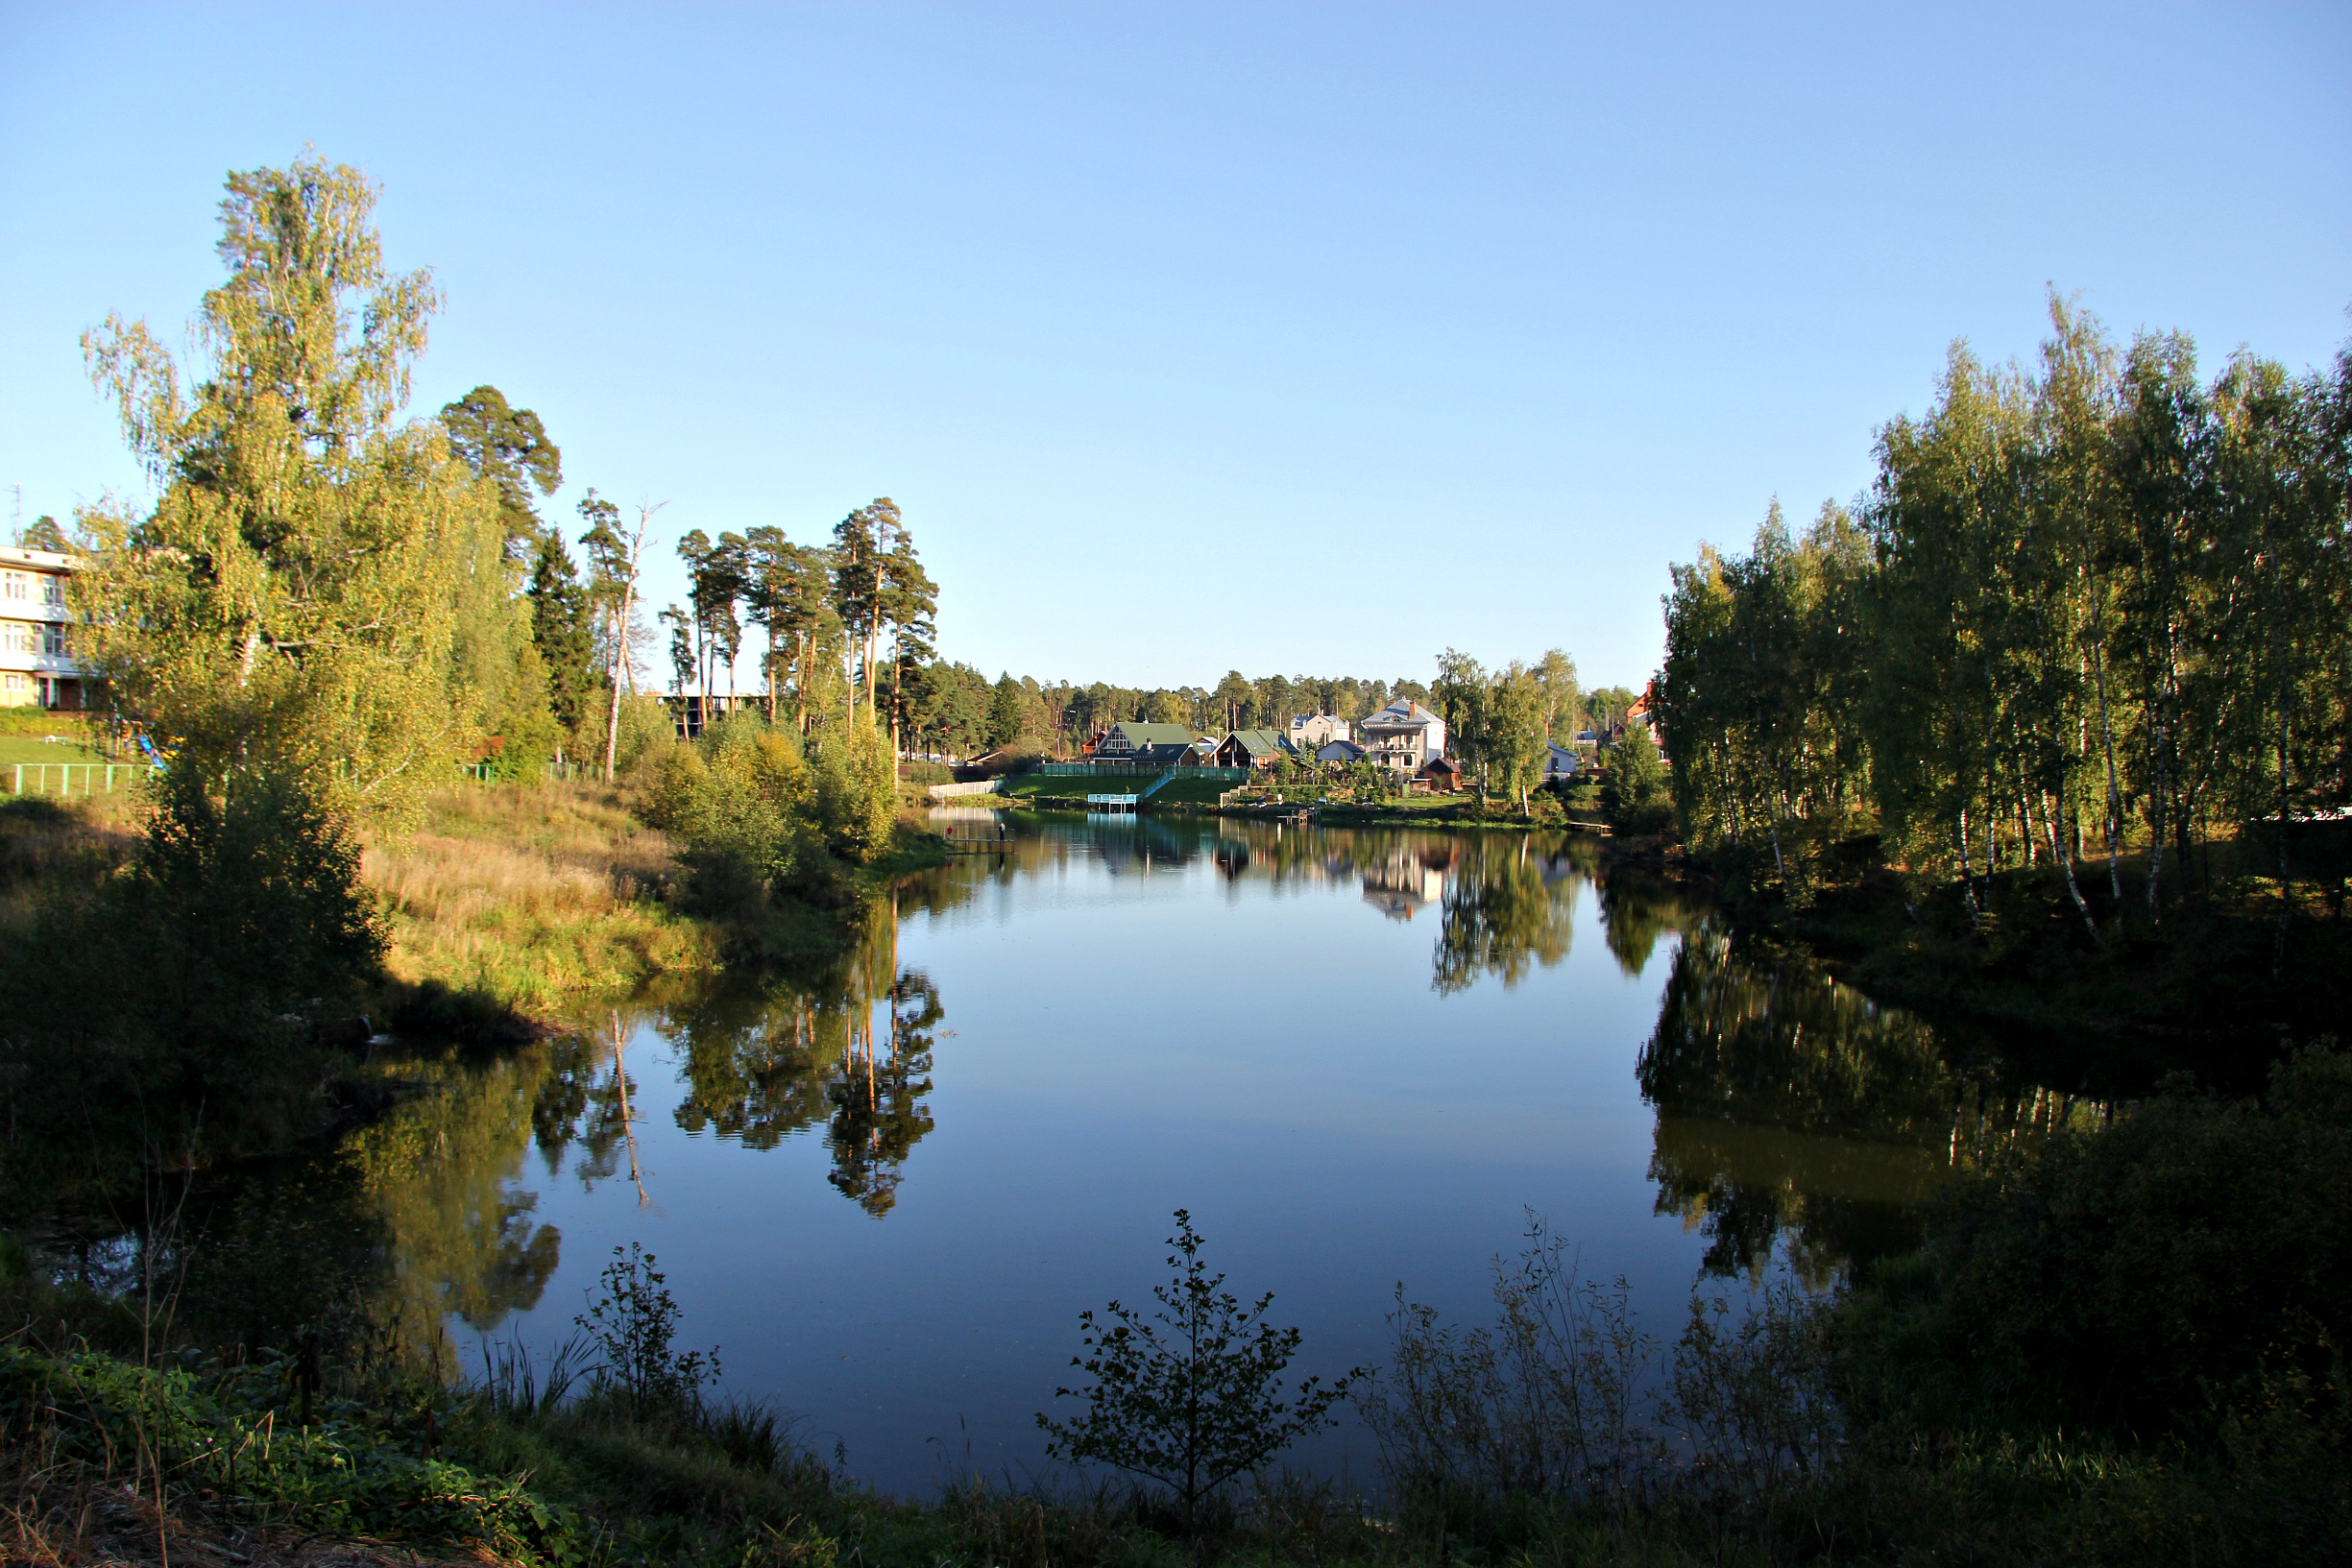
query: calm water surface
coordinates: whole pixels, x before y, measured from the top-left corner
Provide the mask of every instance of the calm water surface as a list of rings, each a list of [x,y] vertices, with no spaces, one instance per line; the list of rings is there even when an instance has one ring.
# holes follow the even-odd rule
[[[1739,953],[1699,909],[1628,872],[1598,879],[1588,844],[1539,836],[1327,830],[1148,818],[1025,820],[1012,852],[970,856],[903,885],[844,957],[810,972],[683,988],[604,1013],[578,1036],[489,1062],[422,1061],[391,1069],[422,1089],[343,1152],[215,1195],[202,1210],[195,1282],[252,1316],[255,1331],[361,1298],[415,1335],[439,1322],[470,1361],[486,1338],[545,1350],[566,1337],[614,1247],[637,1242],[660,1257],[691,1346],[719,1345],[729,1391],[767,1395],[807,1416],[806,1434],[883,1487],[920,1491],[953,1468],[1021,1473],[1042,1462],[1032,1417],[1069,1372],[1080,1309],[1147,1296],[1180,1205],[1242,1292],[1275,1291],[1274,1319],[1305,1330],[1302,1371],[1383,1361],[1395,1289],[1462,1318],[1485,1315],[1491,1258],[1515,1250],[1531,1210],[1580,1246],[1588,1274],[1626,1276],[1654,1324],[1670,1331],[1694,1282],[1716,1276],[1735,1291],[1775,1266],[1825,1283],[1852,1257],[1908,1238],[1914,1207],[1945,1170],[2050,1113],[2049,1097],[1942,1050],[1928,1029],[1791,960]],[[1366,1472],[1370,1451],[1348,1427],[1307,1458]],[[939,813],[944,827],[987,832],[987,812]]]

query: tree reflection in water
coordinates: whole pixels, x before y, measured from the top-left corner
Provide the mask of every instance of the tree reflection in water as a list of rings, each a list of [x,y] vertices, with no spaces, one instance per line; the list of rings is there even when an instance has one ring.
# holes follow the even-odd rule
[[[1651,1174],[1658,1184],[1657,1207],[1709,1236],[1704,1266],[1709,1273],[1759,1275],[1778,1252],[1806,1278],[1820,1285],[1850,1262],[1915,1242],[1920,1203],[1943,1176],[2060,1124],[2103,1116],[2106,1107],[2037,1088],[2003,1088],[2003,1066],[1988,1059],[1955,1062],[1928,1025],[1906,1012],[1878,1005],[1804,956],[1778,950],[1745,953],[1722,930],[1687,928],[1664,987],[1656,1029],[1639,1056],[1637,1074],[1643,1097],[1658,1112]]]
[[[934,1124],[927,1104],[936,1027],[944,1014],[937,990],[926,976],[897,965],[900,899],[895,894],[865,910],[853,943],[835,958],[732,987],[699,987],[668,1001],[654,1025],[678,1049],[687,1088],[673,1117],[689,1135],[708,1131],[756,1149],[773,1148],[785,1138],[824,1122],[834,1187],[877,1218],[891,1209],[907,1157]]]
[[[1538,852],[1522,833],[1505,841],[1479,834],[1464,842],[1445,887],[1434,956],[1433,989],[1443,995],[1459,993],[1486,975],[1499,977],[1506,987],[1515,986],[1535,963],[1551,968],[1569,953],[1578,895],[1590,871],[1590,860],[1563,845]]]

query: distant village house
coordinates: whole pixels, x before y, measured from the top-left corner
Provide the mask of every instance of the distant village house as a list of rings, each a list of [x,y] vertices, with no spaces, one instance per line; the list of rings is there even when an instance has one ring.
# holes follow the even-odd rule
[[[1273,729],[1234,730],[1215,748],[1214,762],[1219,766],[1263,770],[1272,768],[1292,754],[1289,744]]]
[[[1294,715],[1290,720],[1287,739],[1293,748],[1302,751],[1322,746],[1334,740],[1346,741],[1352,737],[1349,721],[1326,713],[1310,715]]]
[[[1446,748],[1446,728],[1444,721],[1418,703],[1407,698],[1396,701],[1362,721],[1362,740],[1371,760],[1409,777],[1418,776],[1432,760],[1443,758]]]
[[[1091,750],[1095,761],[1168,765],[1198,762],[1200,759],[1193,751],[1200,737],[1188,725],[1122,721],[1109,727]]]

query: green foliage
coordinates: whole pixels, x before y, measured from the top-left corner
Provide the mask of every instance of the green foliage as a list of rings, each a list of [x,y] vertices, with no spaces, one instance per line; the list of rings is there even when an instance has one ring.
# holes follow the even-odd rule
[[[1021,684],[1007,673],[1001,675],[992,691],[985,734],[986,742],[993,747],[1007,746],[1031,731],[1031,700]]]
[[[20,530],[16,542],[22,547],[65,554],[69,547],[63,532],[53,516],[40,515]]]
[[[1282,1377],[1302,1338],[1297,1328],[1276,1329],[1264,1319],[1271,1292],[1248,1307],[1223,1287],[1224,1274],[1208,1275],[1187,1211],[1178,1209],[1171,1282],[1152,1288],[1160,1309],[1147,1315],[1113,1300],[1101,1326],[1091,1311],[1081,1314],[1082,1344],[1093,1352],[1071,1363],[1096,1381],[1086,1389],[1056,1388],[1056,1396],[1083,1398],[1086,1413],[1064,1423],[1037,1414],[1051,1458],[1107,1463],[1165,1486],[1175,1494],[1188,1530],[1197,1524],[1200,1503],[1237,1476],[1256,1471],[1300,1435],[1337,1424],[1327,1413],[1368,1371],[1354,1368],[1326,1387],[1314,1376],[1301,1381],[1286,1401]]]
[[[303,157],[289,167],[230,175],[219,253],[230,276],[205,296],[196,327],[212,364],[191,387],[147,327],[113,318],[84,339],[96,382],[115,399],[129,445],[146,463],[162,494],[146,517],[105,506],[81,515],[91,565],[72,590],[87,620],[84,651],[122,712],[175,745],[184,763],[216,774],[235,762],[298,769],[334,808],[404,821],[460,747],[475,703],[466,670],[453,664],[466,606],[508,597],[497,494],[455,459],[437,422],[395,425],[437,299],[426,275],[387,276],[371,218],[376,191],[354,170]]]
[[[1612,1521],[1616,1531],[1663,1526],[1691,1513],[1768,1539],[1774,1515],[1837,1473],[1846,1427],[1832,1388],[1824,1332],[1829,1301],[1781,1281],[1734,1310],[1721,1295],[1694,1292],[1684,1333],[1670,1349],[1640,1325],[1626,1280],[1581,1279],[1574,1250],[1531,1218],[1528,1243],[1515,1260],[1493,1260],[1495,1323],[1463,1329],[1406,1300],[1401,1285],[1389,1320],[1395,1353],[1377,1392],[1363,1400],[1364,1414],[1379,1444],[1383,1477],[1410,1532],[1456,1534],[1495,1545],[1547,1532],[1572,1517]]]
[[[600,1358],[592,1375],[594,1387],[621,1401],[636,1419],[689,1411],[700,1404],[702,1385],[717,1381],[720,1369],[716,1351],[677,1353],[673,1346],[679,1311],[653,1256],[632,1242],[625,1250],[618,1245],[600,1277],[599,1293],[586,1314],[574,1317]]]
[[[668,740],[649,745],[634,767],[643,815],[674,837],[695,897],[709,911],[752,916],[767,900],[793,895],[830,895],[843,866],[867,863],[889,846],[898,809],[898,779],[888,741],[861,715],[853,723],[826,726],[805,746],[794,730],[745,714],[713,726],[692,745]]]
[[[567,735],[574,734],[596,712],[593,698],[603,694],[594,663],[592,605],[559,532],[542,528],[532,545],[531,572],[525,591],[529,602],[532,639],[546,676],[548,708],[555,722]]]
[[[2054,299],[2039,366],[1988,367],[1955,344],[1931,410],[1880,432],[1877,482],[1857,519],[1831,505],[1804,540],[1791,543],[1776,504],[1743,559],[1709,550],[1675,574],[1659,703],[1685,834],[1741,882],[1805,894],[1805,851],[1858,831],[1857,813],[1872,812],[1887,856],[1923,887],[1956,886],[1976,927],[1991,928],[1983,885],[2002,870],[2047,865],[2085,931],[2120,930],[2126,912],[2121,855],[2144,844],[2137,903],[2155,925],[2192,876],[2194,840],[2267,818],[2267,870],[2280,885],[2281,937],[2291,911],[2291,825],[2352,799],[2352,572],[2342,548],[2345,495],[2352,491],[2352,352],[2303,377],[2243,353],[2204,382],[2185,336],[2145,332],[2121,351],[2096,321]],[[2075,870],[2079,845],[2104,859],[2104,910]]]
[[[1607,752],[1607,769],[1600,787],[1600,804],[1612,825],[1630,832],[1659,832],[1672,821],[1666,771],[1644,725],[1637,721],[1627,725],[1622,737]]]
[[[1899,1359],[1874,1393],[1929,1420],[2087,1425],[2115,1433],[2211,1435],[2221,1411],[2240,1419],[2291,1386],[2304,1417],[2340,1440],[2348,1434],[2342,1347],[2352,1343],[2352,1305],[2341,1286],[2352,1273],[2352,1231],[2334,1197],[2352,1177],[2352,1056],[2326,1044],[2305,1048],[2276,1065],[2263,1099],[2231,1101],[2177,1086],[2121,1113],[2107,1128],[2058,1137],[1970,1191],[1931,1251],[1934,1270],[1903,1333],[1915,1347],[1933,1347],[1928,1366]]]
[[[1540,782],[1547,753],[1547,720],[1554,699],[1538,674],[1515,662],[1494,678],[1486,702],[1486,749],[1491,761],[1492,783],[1509,798],[1516,801],[1525,808],[1528,796]]]
[[[62,1161],[88,1158],[94,1170],[111,1170],[126,1147],[193,1152],[266,1144],[319,1118],[320,1028],[356,1012],[361,988],[375,978],[384,943],[374,901],[359,882],[359,852],[296,773],[232,773],[217,793],[190,768],[175,766],[164,778],[144,838],[119,874],[59,877],[36,910],[34,929],[0,956],[0,1013],[12,1021],[1,1049],[13,1070],[10,1176],[22,1180]],[[109,977],[104,986],[60,986],[60,953]]]
[[[273,1402],[290,1368],[268,1362],[203,1380],[187,1369],[141,1367],[92,1352],[53,1357],[16,1343],[0,1347],[0,1427],[12,1441],[35,1443],[55,1458],[138,1483],[140,1469],[170,1475],[172,1487],[213,1491],[244,1508],[317,1532],[460,1539],[486,1547],[502,1556],[561,1562],[578,1559],[586,1543],[572,1513],[531,1495],[520,1483],[412,1452],[412,1445],[363,1409],[345,1408],[310,1421],[282,1420]]]
[[[622,696],[617,706],[616,739],[616,767],[622,775],[637,767],[649,752],[669,746],[675,739],[676,726],[668,709],[658,697],[643,693]]]
[[[442,408],[441,421],[454,456],[496,489],[507,553],[515,561],[528,560],[546,534],[530,496],[534,489],[542,496],[551,495],[562,482],[561,456],[534,411],[512,408],[497,388],[484,384]]]
[[[823,735],[818,741],[812,770],[815,783],[817,818],[831,852],[855,864],[868,861],[886,849],[897,815],[897,766],[886,736],[862,712],[855,722]]]
[[[647,751],[638,763],[645,819],[671,833],[681,847],[681,856],[706,903],[781,891],[820,871],[826,854],[815,813],[815,786],[796,736],[749,718],[711,727],[694,746],[671,742]]]

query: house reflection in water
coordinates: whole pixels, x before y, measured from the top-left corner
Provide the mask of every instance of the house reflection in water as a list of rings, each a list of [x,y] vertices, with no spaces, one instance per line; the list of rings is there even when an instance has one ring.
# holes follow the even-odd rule
[[[1362,875],[1363,898],[1390,918],[1410,921],[1420,908],[1440,902],[1444,890],[1447,875],[1459,854],[1457,845],[1443,844],[1398,850]]]

